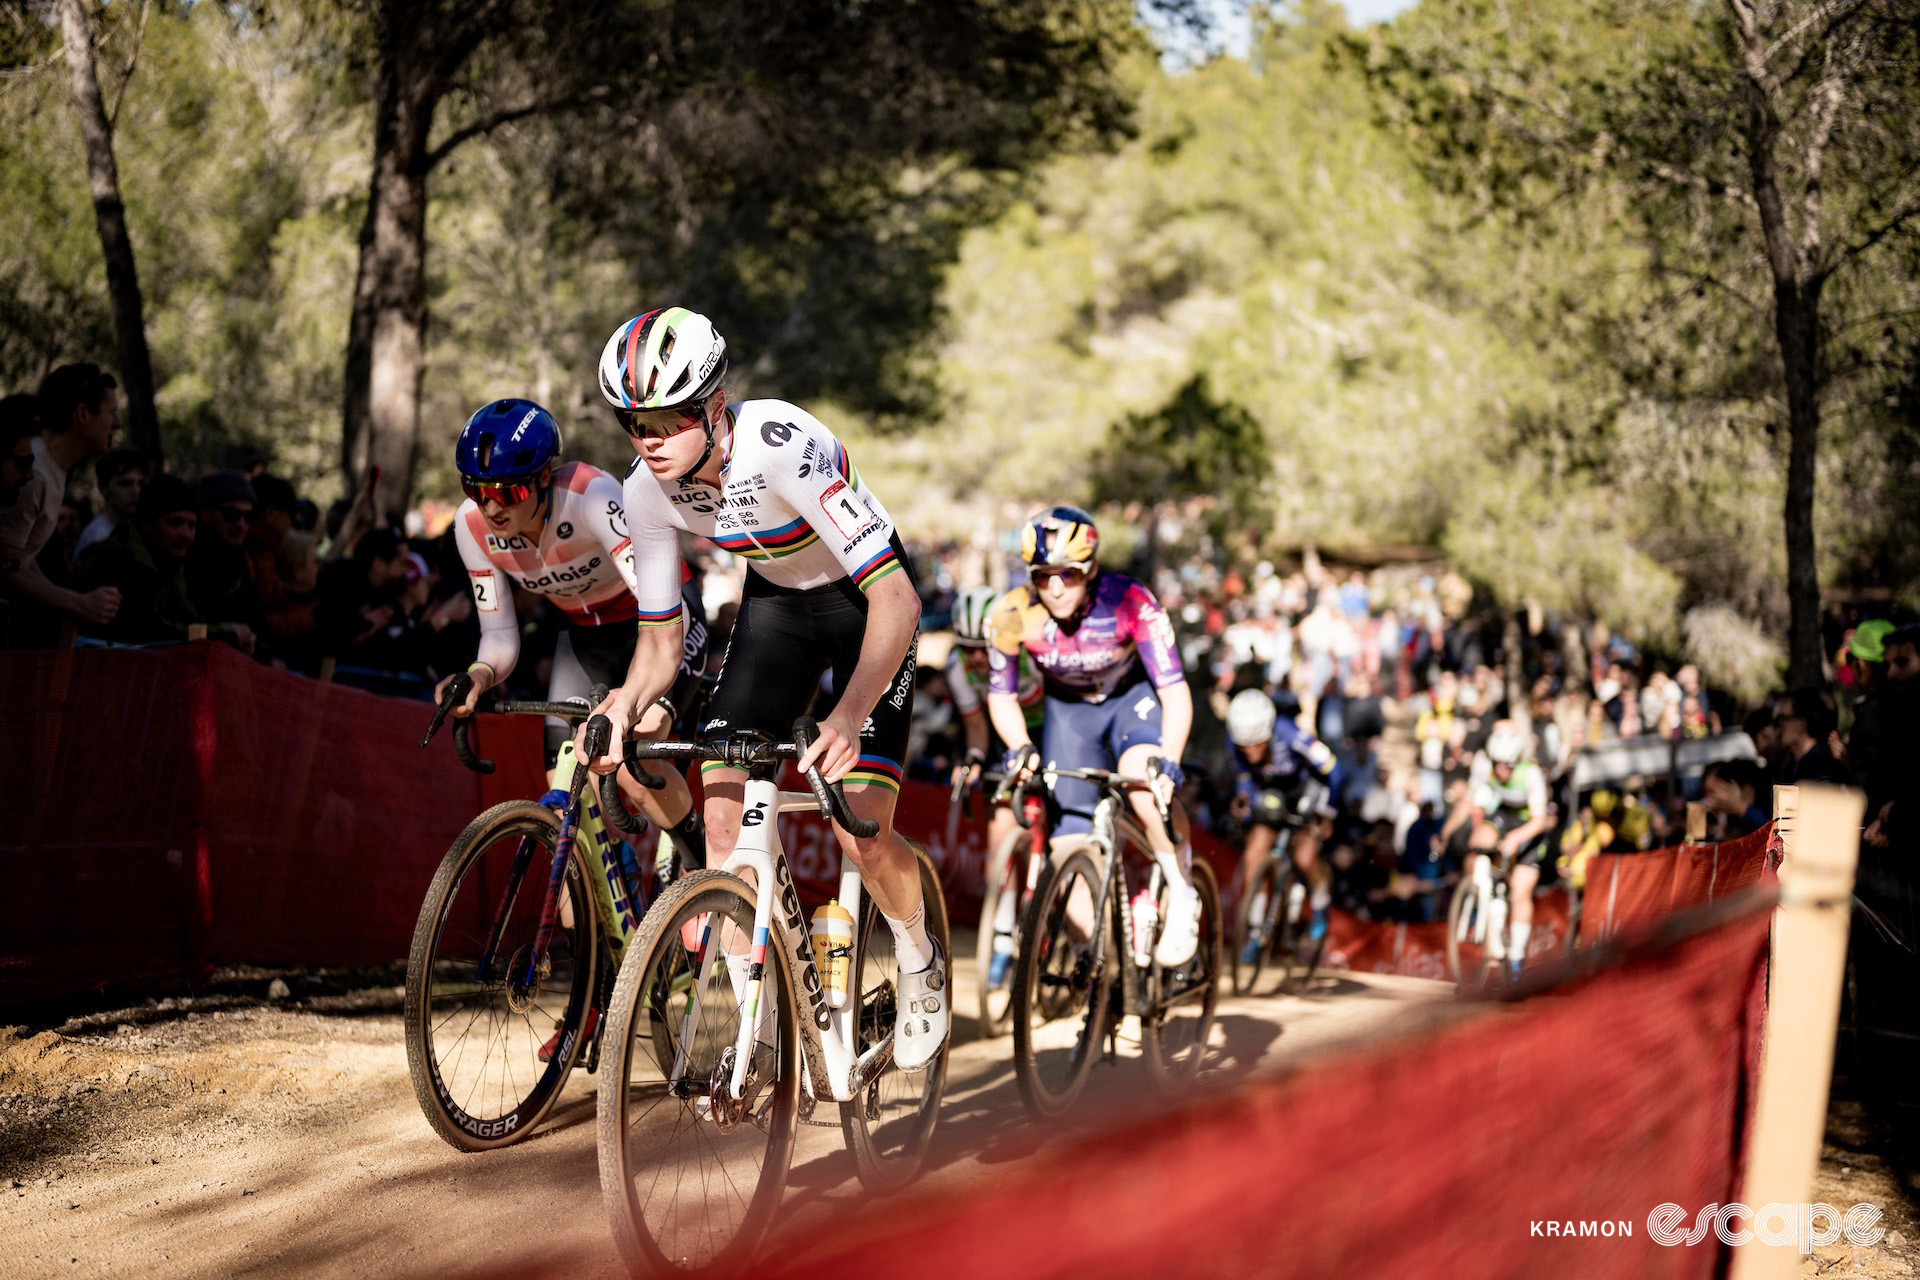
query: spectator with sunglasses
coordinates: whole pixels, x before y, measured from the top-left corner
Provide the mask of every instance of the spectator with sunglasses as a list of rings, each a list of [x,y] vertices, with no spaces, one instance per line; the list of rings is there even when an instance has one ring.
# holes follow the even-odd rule
[[[256,635],[264,629],[263,610],[245,550],[256,498],[251,479],[239,470],[210,472],[199,481],[195,494],[200,508],[197,535],[186,562],[186,583],[196,611],[209,622],[232,623],[243,647],[250,651]]]
[[[1098,532],[1092,516],[1076,507],[1056,506],[1038,515],[1022,531],[1022,558],[1029,569],[1030,583],[1009,589],[994,605],[989,624],[989,715],[1008,746],[1007,771],[1028,772],[1041,760],[1058,768],[1103,768],[1134,776],[1154,776],[1163,799],[1184,779],[1179,763],[1193,722],[1193,704],[1170,619],[1145,584],[1098,565]],[[1170,884],[1167,920],[1155,949],[1155,961],[1166,968],[1184,965],[1197,949],[1201,903],[1193,885],[1185,816],[1176,803],[1172,810],[1176,831],[1165,830],[1154,797],[1138,790],[1129,799]],[[1087,832],[1100,789],[1088,781],[1062,778],[1052,790],[1064,813],[1055,835]],[[1024,651],[1039,670],[1045,693],[1043,730],[1037,759],[1018,701],[1018,661]]]
[[[619,686],[625,679],[642,626],[634,594],[634,558],[618,479],[584,462],[562,462],[560,428],[545,408],[525,399],[504,399],[487,404],[471,416],[456,445],[456,461],[466,498],[454,517],[456,545],[466,568],[481,629],[479,652],[468,670],[474,689],[454,715],[471,715],[485,691],[507,679],[520,657],[520,626],[513,595],[516,588],[548,598],[564,617],[566,630],[555,647],[548,699],[584,698],[593,685]],[[630,805],[671,834],[688,868],[704,867],[704,838],[683,775],[663,766],[651,770],[666,779],[667,788],[657,794],[621,777]],[[655,707],[643,728],[660,737],[671,727],[675,706]],[[566,738],[563,722],[549,722],[549,750],[556,754]],[[691,575],[681,563],[676,606],[686,603]],[[694,596],[694,612],[701,622],[695,636],[704,656],[705,627]],[[678,692],[683,706],[692,681],[682,678]],[[436,699],[445,695],[451,675],[435,689]]]

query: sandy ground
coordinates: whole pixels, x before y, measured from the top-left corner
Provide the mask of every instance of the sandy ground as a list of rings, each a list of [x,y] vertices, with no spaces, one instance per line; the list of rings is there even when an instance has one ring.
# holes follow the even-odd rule
[[[363,974],[295,982],[288,998],[263,998],[267,979],[226,981],[211,994],[78,1017],[53,1030],[0,1030],[0,1276],[310,1276],[383,1277],[477,1276],[520,1267],[589,1278],[619,1275],[596,1181],[592,1079],[581,1072],[539,1136],[509,1150],[468,1157],[444,1145],[421,1119],[407,1073],[396,987],[365,987]],[[1302,996],[1221,1001],[1209,1085],[1226,1088],[1250,1074],[1280,1071],[1334,1046],[1446,1014],[1447,987],[1415,979],[1332,973]],[[962,1185],[1078,1131],[1028,1124],[1012,1077],[1009,1040],[981,1041],[962,1017],[928,1184]],[[1914,1274],[1916,1228],[1903,1175],[1874,1153],[1870,1121],[1839,1103],[1818,1196],[1842,1207],[1865,1200],[1882,1205],[1896,1234],[1876,1249],[1827,1248],[1801,1265],[1803,1275],[1880,1277]],[[782,1229],[801,1231],[864,1199],[837,1130],[802,1126]],[[1098,1069],[1076,1116],[1078,1129],[1146,1103],[1144,1070],[1125,1045],[1119,1066]],[[959,965],[959,1010],[972,1009],[970,966]]]
[[[409,1084],[396,987],[305,997],[297,980],[291,998],[275,1001],[245,994],[204,995],[76,1018],[56,1030],[0,1029],[0,1206],[0,1276],[459,1276],[526,1264],[587,1277],[619,1274],[596,1181],[593,1080],[581,1071],[541,1135],[517,1147],[473,1157],[454,1151],[427,1129]],[[1223,1088],[1249,1073],[1280,1070],[1338,1042],[1370,1037],[1448,997],[1445,986],[1414,979],[1325,975],[1304,996],[1221,1001],[1209,1084]],[[969,965],[959,965],[958,1038],[928,1182],[961,1184],[1077,1131],[1074,1124],[1043,1130],[1027,1122],[1011,1072],[1009,1040],[980,1041],[964,1011],[974,1008]],[[836,1128],[802,1127],[782,1225],[800,1230],[864,1199]],[[1097,1069],[1078,1114],[1084,1126],[1123,1102],[1133,1109],[1146,1085],[1136,1046],[1123,1045],[1121,1064]],[[971,935],[955,939],[960,955],[971,954]]]

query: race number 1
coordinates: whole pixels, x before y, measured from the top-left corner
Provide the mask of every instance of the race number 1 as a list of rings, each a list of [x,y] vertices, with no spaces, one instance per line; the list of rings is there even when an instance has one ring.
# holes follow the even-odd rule
[[[837,480],[821,494],[820,505],[842,538],[851,540],[866,530],[871,521],[872,514],[864,499],[848,487],[845,481]]]

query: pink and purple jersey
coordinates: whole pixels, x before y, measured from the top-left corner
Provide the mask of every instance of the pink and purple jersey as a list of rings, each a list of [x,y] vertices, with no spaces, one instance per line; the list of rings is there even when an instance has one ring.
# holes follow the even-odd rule
[[[1170,620],[1149,589],[1126,575],[1104,570],[1094,579],[1092,594],[1078,620],[1064,626],[1053,619],[1028,586],[1015,587],[998,598],[988,619],[990,693],[1019,693],[1019,655],[1023,647],[1039,671],[1047,696],[1070,701],[1097,703],[1139,680],[1142,670],[1157,690],[1185,680]]]

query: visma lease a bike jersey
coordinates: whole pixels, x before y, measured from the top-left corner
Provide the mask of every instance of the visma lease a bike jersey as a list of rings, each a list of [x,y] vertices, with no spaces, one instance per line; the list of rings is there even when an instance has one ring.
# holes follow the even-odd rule
[[[609,474],[579,461],[557,467],[551,482],[551,510],[537,542],[522,535],[497,533],[471,499],[462,503],[455,516],[456,543],[468,572],[482,633],[478,659],[493,668],[498,683],[510,672],[519,652],[519,634],[512,585],[549,597],[576,625],[594,626],[633,621],[637,615],[632,587],[634,567],[618,482]]]
[[[688,531],[748,559],[751,570],[776,586],[804,590],[848,578],[863,591],[902,565],[893,547],[894,528],[884,506],[863,484],[844,447],[822,423],[798,407],[779,400],[753,400],[733,407],[730,447],[718,489],[692,476],[677,481],[657,479],[637,456],[622,490],[634,549],[640,626],[670,625],[680,620],[678,529]]]
[[[1064,626],[1053,619],[1027,585],[1013,588],[996,600],[988,620],[991,693],[1018,694],[1018,658],[1023,648],[1038,668],[1048,697],[1097,704],[1135,681],[1142,667],[1156,690],[1185,680],[1171,623],[1152,593],[1135,579],[1103,569],[1092,584],[1090,597],[1078,619]]]
[[[1232,747],[1232,758],[1236,773],[1236,791],[1251,798],[1256,791],[1266,789],[1288,790],[1309,777],[1325,782],[1331,777],[1336,761],[1332,751],[1310,732],[1291,719],[1283,717],[1277,720],[1266,759],[1258,764],[1252,763],[1238,746]]]

